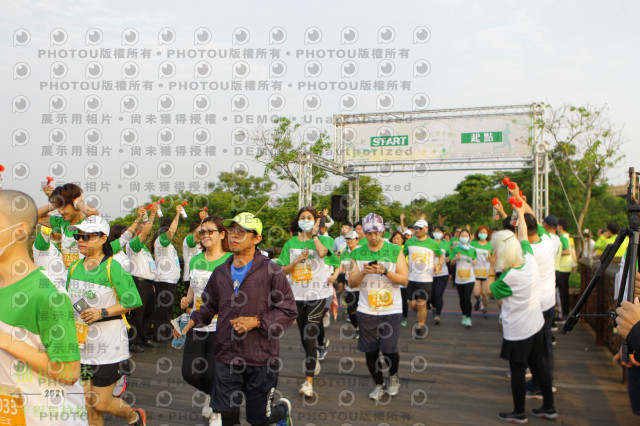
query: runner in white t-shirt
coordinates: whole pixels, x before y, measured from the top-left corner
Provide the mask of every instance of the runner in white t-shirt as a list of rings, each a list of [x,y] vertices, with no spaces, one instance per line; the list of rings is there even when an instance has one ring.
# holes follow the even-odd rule
[[[555,419],[558,415],[555,409],[551,381],[545,359],[544,322],[540,301],[541,297],[539,268],[528,240],[527,226],[524,214],[524,208],[515,207],[518,217],[518,236],[507,230],[496,232],[491,241],[495,254],[490,259],[492,272],[497,266],[503,270],[502,276],[491,285],[491,291],[496,299],[502,300],[503,343],[500,356],[509,361],[511,376],[511,386],[514,405],[513,411],[498,413],[499,419],[511,422],[526,423],[525,404],[526,389],[525,374],[527,365],[538,379],[544,400],[542,408],[530,411],[534,416]]]

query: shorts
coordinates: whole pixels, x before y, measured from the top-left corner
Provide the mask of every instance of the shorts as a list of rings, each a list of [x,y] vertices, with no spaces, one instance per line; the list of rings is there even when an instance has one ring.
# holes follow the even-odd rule
[[[432,296],[432,292],[433,282],[423,282],[409,281],[407,289],[408,293],[408,298],[413,301],[418,300],[430,300]]]
[[[81,370],[80,379],[83,381],[91,380],[93,386],[98,387],[107,387],[117,382],[124,374],[123,370],[120,365],[120,361],[115,363],[98,365],[85,364],[81,364]]]
[[[371,315],[360,312],[356,312],[359,330],[359,337],[357,347],[358,350],[365,353],[369,352],[380,351],[383,353],[398,353],[398,344],[402,321],[403,317],[401,313],[386,315]]]
[[[267,422],[278,381],[278,366],[243,366],[235,367],[215,360],[215,378],[211,406],[214,411],[222,413],[240,407],[242,403],[242,393],[245,393],[247,421],[251,424],[262,424]]]
[[[481,282],[485,282],[487,279],[488,278],[484,278],[476,277],[476,280]]]

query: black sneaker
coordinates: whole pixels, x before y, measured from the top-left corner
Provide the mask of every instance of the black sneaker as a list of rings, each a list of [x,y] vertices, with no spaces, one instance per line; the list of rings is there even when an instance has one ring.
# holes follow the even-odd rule
[[[537,417],[552,420],[556,419],[558,417],[558,413],[554,407],[548,408],[540,407],[542,408],[537,409],[533,409],[531,410],[531,414]]]
[[[280,406],[284,409],[285,413],[283,419],[276,423],[276,425],[281,426],[289,426],[293,425],[291,414],[291,405],[290,401],[286,398],[282,398],[273,405],[275,406]]]
[[[138,418],[136,422],[131,425],[135,426],[146,426],[147,424],[147,418],[145,410],[144,410],[140,408],[132,408],[132,410],[138,414]]]
[[[417,339],[424,339],[427,335],[428,331],[426,325],[425,325],[421,327],[417,325],[416,324],[414,334],[415,332],[414,338]]]
[[[502,413],[498,413],[498,418],[501,420],[506,421],[511,423],[524,424],[528,423],[528,419],[524,413],[518,414],[511,412],[508,413],[506,412]]]
[[[145,351],[145,350],[142,346],[137,344],[134,344],[129,346],[130,353],[141,353]]]

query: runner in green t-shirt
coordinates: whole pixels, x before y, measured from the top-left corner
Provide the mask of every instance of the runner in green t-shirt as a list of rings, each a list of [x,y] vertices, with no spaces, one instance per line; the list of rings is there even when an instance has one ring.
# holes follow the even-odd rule
[[[474,265],[477,263],[477,256],[476,249],[470,245],[470,232],[464,228],[460,233],[460,243],[451,250],[452,259],[451,264],[456,266],[456,273],[454,281],[459,295],[459,301],[462,314],[462,325],[469,328],[472,326],[471,315],[472,311],[471,298],[475,281]]]
[[[398,370],[400,364],[398,342],[401,326],[402,312],[400,287],[408,285],[408,270],[405,257],[400,246],[387,242],[382,239],[384,229],[382,217],[374,213],[369,213],[362,222],[368,245],[355,249],[351,254],[351,260],[349,286],[353,288],[360,288],[361,298],[359,302],[357,312],[360,335],[358,341],[358,350],[365,353],[367,367],[375,383],[375,389],[369,394],[369,398],[378,401],[387,393],[391,396],[395,396],[399,393],[400,385]],[[389,369],[389,387],[384,386],[384,378],[379,366],[383,364],[383,357]]]
[[[217,284],[209,280],[215,268],[224,263],[232,254],[229,249],[226,231],[222,218],[218,216],[208,216],[201,223],[197,232],[201,247],[204,251],[194,256],[190,261],[189,267],[190,275],[190,286],[186,296],[181,299],[180,306],[189,314],[198,309],[207,301],[203,298],[205,286]],[[213,365],[215,364],[215,334],[217,323],[217,314],[212,320],[210,324],[187,331],[182,363],[182,376],[185,381],[206,395],[202,411],[202,416],[209,419],[220,414],[213,412],[210,406],[210,400],[215,378]],[[173,337],[180,337],[179,333],[175,329]]]
[[[433,281],[433,296],[434,318],[434,324],[439,325],[441,320],[440,317],[443,306],[443,297],[449,278],[449,270],[446,262],[444,262],[439,273],[434,274]],[[450,259],[450,245],[444,238],[444,228],[441,226],[435,226],[433,233],[433,239],[437,242],[440,252],[446,259]]]
[[[476,230],[474,240],[470,243],[472,247],[476,249],[477,257],[477,262],[474,268],[476,280],[473,291],[474,296],[476,301],[473,310],[477,311],[482,310],[484,320],[488,318],[487,310],[490,293],[490,285],[493,281],[495,277],[489,276],[489,256],[494,252],[490,242],[491,231],[488,227],[483,225]]]
[[[444,255],[439,251],[438,244],[434,239],[428,237],[428,224],[426,220],[420,219],[413,225],[414,233],[414,237],[408,240],[405,244],[403,250],[408,259],[409,273],[408,296],[411,302],[411,308],[417,312],[417,326],[414,330],[414,337],[420,339],[426,338],[427,330],[425,325],[427,317],[427,300],[432,298],[433,276],[439,273],[444,262]]]
[[[295,298],[298,312],[297,323],[303,346],[306,355],[305,362],[305,372],[306,380],[302,383],[299,393],[307,397],[313,397],[313,377],[319,373],[317,337],[327,298],[333,294],[333,290],[328,286],[325,265],[325,257],[332,254],[333,244],[331,238],[318,235],[320,220],[317,211],[311,207],[303,207],[297,214],[299,235],[292,238],[285,243],[277,263],[282,266],[285,274],[290,283]]]
[[[82,371],[81,376],[86,397],[90,424],[100,424],[104,413],[124,418],[131,424],[146,425],[146,414],[144,410],[130,407],[126,402],[113,396],[114,387],[122,375],[121,363],[127,361],[130,355],[127,345],[122,343],[127,341],[127,330],[124,314],[142,305],[141,299],[130,274],[124,270],[118,262],[111,257],[111,246],[107,241],[110,230],[108,222],[99,216],[91,216],[78,225],[72,225],[70,228],[78,242],[78,248],[85,257],[75,262],[69,269],[67,290],[76,311],[76,325],[78,340],[81,346]]]
[[[0,400],[5,408],[0,411],[0,424],[33,426],[57,423],[64,411],[68,416],[64,425],[77,426],[88,424],[82,387],[78,380],[81,368],[73,311],[69,297],[55,287],[43,269],[38,267],[28,255],[29,237],[34,233],[37,220],[37,210],[32,197],[19,191],[1,190],[0,195]]]

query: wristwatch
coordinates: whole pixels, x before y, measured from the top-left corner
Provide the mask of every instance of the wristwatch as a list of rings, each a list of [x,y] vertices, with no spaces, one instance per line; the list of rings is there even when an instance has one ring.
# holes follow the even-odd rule
[[[384,272],[380,275],[387,276],[388,272],[389,272],[387,268],[385,268]]]
[[[105,318],[109,317],[109,313],[108,313],[107,309],[103,308],[101,310],[101,315],[102,319],[107,319]]]
[[[313,239],[314,237],[318,237],[318,234],[313,234],[311,238]]]

